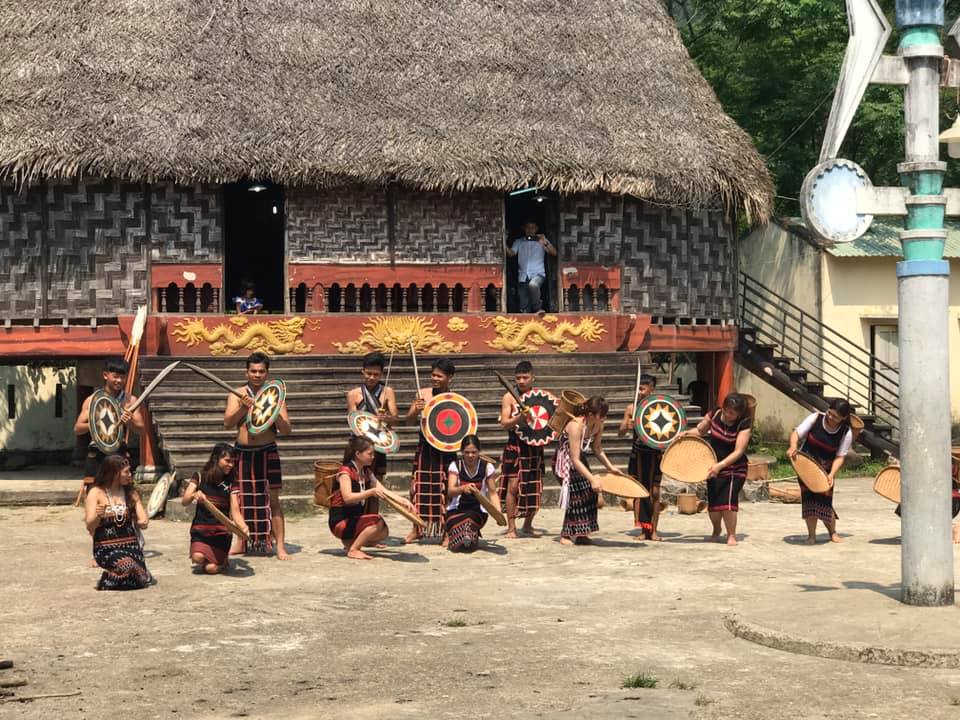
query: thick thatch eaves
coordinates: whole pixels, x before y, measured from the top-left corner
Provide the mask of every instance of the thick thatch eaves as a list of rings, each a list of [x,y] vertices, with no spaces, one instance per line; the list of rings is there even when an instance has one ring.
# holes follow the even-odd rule
[[[327,184],[351,179],[374,183],[393,179],[430,189],[513,188],[532,182],[566,192],[600,190],[680,205],[733,207],[760,221],[770,215],[773,184],[749,137],[722,110],[711,89],[694,66],[660,0],[88,0],[6,0],[0,3],[0,176],[24,180],[81,173],[143,179],[220,182],[246,178],[268,178],[287,184]]]

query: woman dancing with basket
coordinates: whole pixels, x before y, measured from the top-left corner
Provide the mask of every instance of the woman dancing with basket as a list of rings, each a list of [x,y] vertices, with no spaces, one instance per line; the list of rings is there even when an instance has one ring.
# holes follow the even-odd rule
[[[368,560],[374,557],[362,551],[364,547],[382,547],[381,543],[388,535],[388,527],[384,519],[379,513],[379,500],[383,495],[383,487],[374,475],[375,450],[372,442],[365,437],[353,436],[348,442],[334,488],[329,499],[330,509],[328,519],[329,527],[334,536],[341,540],[348,558]]]
[[[562,482],[560,505],[565,511],[562,526],[560,543],[566,545],[590,543],[589,533],[598,531],[598,502],[601,485],[599,480],[591,471],[586,457],[591,451],[611,473],[622,474],[609,460],[602,447],[602,429],[608,410],[608,403],[601,397],[594,395],[576,408],[574,418],[569,421],[559,436],[553,471]]]
[[[217,574],[227,569],[232,538],[232,532],[213,515],[201,500],[206,499],[225,515],[229,516],[240,528],[247,529],[237,495],[231,493],[236,456],[236,451],[230,444],[218,443],[213,449],[207,462],[199,473],[190,478],[181,500],[184,506],[196,502],[196,508],[190,531],[189,555],[196,569],[211,574]]]
[[[748,464],[746,452],[750,440],[752,423],[745,397],[737,393],[731,393],[723,400],[722,407],[702,419],[695,429],[683,434],[706,437],[718,460],[709,470],[707,479],[708,511],[712,526],[711,541],[721,542],[721,520],[727,532],[726,544],[732,546],[737,545],[736,534],[740,492],[746,480]]]
[[[808,537],[805,544],[812,545],[816,544],[816,529],[818,520],[823,523],[829,534],[832,542],[842,542],[835,529],[838,516],[833,507],[833,486],[836,474],[842,468],[854,438],[848,421],[853,410],[847,401],[840,399],[833,399],[825,413],[816,412],[811,414],[792,431],[787,455],[792,461],[801,450],[808,455],[827,473],[831,487],[826,493],[813,492],[800,479],[802,510],[801,514],[807,525]]]
[[[447,508],[445,527],[450,551],[472,551],[477,548],[481,535],[481,531],[488,519],[487,511],[477,498],[478,493],[490,496],[489,479],[496,473],[493,464],[480,458],[481,447],[479,439],[476,435],[467,435],[462,441],[460,458],[449,465],[447,479],[447,497],[451,498]]]
[[[110,455],[103,460],[85,500],[85,522],[87,529],[93,536],[93,554],[96,564],[104,570],[96,586],[96,590],[127,590],[145,588],[153,579],[146,566],[137,531],[147,527],[148,519],[138,492],[132,488],[132,477],[128,460],[118,455]]]

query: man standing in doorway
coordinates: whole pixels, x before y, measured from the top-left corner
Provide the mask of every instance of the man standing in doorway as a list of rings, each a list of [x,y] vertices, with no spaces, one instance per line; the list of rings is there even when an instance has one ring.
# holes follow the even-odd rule
[[[517,256],[519,271],[518,278],[519,286],[520,313],[536,313],[541,311],[541,289],[546,278],[545,261],[545,254],[557,255],[556,249],[539,230],[537,223],[530,221],[523,226],[524,237],[516,238],[506,252],[507,257]]]

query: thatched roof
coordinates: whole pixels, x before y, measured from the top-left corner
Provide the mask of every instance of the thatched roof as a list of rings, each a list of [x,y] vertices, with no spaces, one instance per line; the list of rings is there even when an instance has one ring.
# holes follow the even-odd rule
[[[514,188],[531,182],[566,192],[604,190],[680,205],[735,207],[762,221],[773,204],[771,178],[749,138],[722,110],[711,89],[694,66],[660,0],[118,0],[23,0],[0,3],[0,176],[22,180],[81,173],[132,178],[222,182],[244,178],[269,178],[286,184],[327,184],[348,178],[377,183],[391,178],[418,186],[443,189]]]

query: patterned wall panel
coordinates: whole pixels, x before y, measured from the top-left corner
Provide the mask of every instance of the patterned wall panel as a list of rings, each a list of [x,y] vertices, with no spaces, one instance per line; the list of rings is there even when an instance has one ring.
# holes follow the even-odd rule
[[[562,198],[560,210],[560,231],[561,255],[564,263],[589,262],[622,266],[621,304],[624,311],[649,313],[656,316],[733,319],[735,314],[736,272],[736,250],[731,227],[719,211],[696,211],[652,205],[635,199],[601,195],[576,195]]]
[[[675,209],[628,199],[624,206],[623,246],[624,296],[637,310],[655,315],[726,319],[735,319],[737,258],[733,230],[721,211]]]
[[[220,263],[223,259],[223,240],[221,194],[219,186],[203,184],[182,185],[167,182],[151,184],[151,253],[154,262],[185,263],[207,262]]]
[[[19,190],[11,186],[0,185],[0,318],[30,318],[41,315],[42,309],[41,267],[42,257],[41,187],[36,186]]]
[[[398,189],[396,195],[396,258],[398,262],[453,263],[501,263],[504,257],[503,194],[492,191],[477,191],[466,193],[427,192],[407,189]]]
[[[147,299],[147,250],[145,240],[145,212],[141,185],[103,179],[73,180],[51,181],[48,186],[48,316],[53,317],[109,316],[122,312],[130,313]]]
[[[389,262],[386,193],[383,188],[364,186],[347,186],[334,188],[287,187],[286,206],[288,254],[290,262]]]
[[[397,262],[430,263],[500,262],[502,258],[502,194],[493,192],[450,193],[428,192],[397,187],[393,189],[395,216],[395,258]],[[288,188],[286,204],[288,255],[292,262],[328,262],[385,263],[390,261],[387,192],[383,187],[352,186],[330,189]]]

